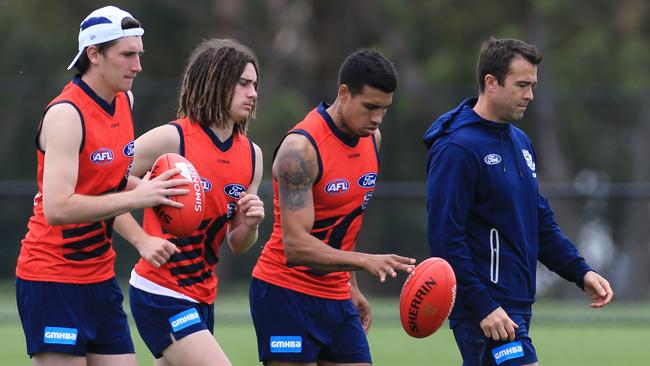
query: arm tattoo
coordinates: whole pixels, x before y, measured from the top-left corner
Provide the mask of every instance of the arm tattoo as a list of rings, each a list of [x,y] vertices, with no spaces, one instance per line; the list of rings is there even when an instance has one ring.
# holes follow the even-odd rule
[[[290,151],[282,155],[279,161],[279,174],[278,181],[280,197],[282,204],[287,206],[292,211],[296,211],[305,207],[304,196],[307,191],[312,187],[314,173],[310,163],[305,160],[300,151]]]

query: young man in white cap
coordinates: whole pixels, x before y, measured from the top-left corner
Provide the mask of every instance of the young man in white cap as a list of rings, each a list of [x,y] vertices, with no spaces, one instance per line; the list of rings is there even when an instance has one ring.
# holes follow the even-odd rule
[[[38,192],[34,199],[34,212],[28,223],[28,232],[23,240],[16,270],[17,304],[26,339],[28,353],[34,365],[136,365],[134,349],[122,303],[123,298],[114,273],[115,253],[111,246],[113,218],[134,209],[164,205],[180,207],[167,196],[186,194],[187,190],[174,187],[190,182],[182,179],[168,179],[179,170],[170,170],[151,181],[149,173],[129,191],[125,191],[133,155],[133,127],[131,113],[133,98],[130,90],[134,78],[141,71],[140,58],[143,51],[141,35],[145,32],[130,14],[112,5],[93,11],[80,25],[79,52],[68,69],[75,67],[79,73],[46,108],[36,136],[38,167],[37,178]],[[150,250],[162,252],[173,250],[173,246],[161,246]]]

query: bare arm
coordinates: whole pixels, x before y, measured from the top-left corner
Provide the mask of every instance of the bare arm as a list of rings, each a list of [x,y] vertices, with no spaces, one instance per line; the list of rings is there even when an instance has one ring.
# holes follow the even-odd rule
[[[280,209],[282,224],[282,231],[285,253],[288,263],[294,265],[305,265],[320,271],[327,272],[346,271],[364,269],[376,276],[383,282],[387,276],[396,277],[396,269],[408,272],[413,270],[414,259],[398,256],[393,254],[385,255],[377,255],[339,250],[331,247],[310,234],[314,221],[314,207],[312,191],[312,186],[318,173],[316,153],[309,141],[303,136],[296,134],[292,134],[286,137],[279,149],[273,167],[273,173],[278,182]]]
[[[131,173],[133,176],[140,177],[144,176],[147,171],[150,171],[156,159],[166,153],[180,153],[180,137],[178,131],[174,126],[167,124],[155,128],[145,133],[136,139],[134,145],[134,158]]]
[[[233,253],[240,254],[248,251],[253,244],[257,241],[258,235],[258,228],[265,215],[263,203],[259,198],[257,194],[262,179],[263,171],[263,158],[262,151],[257,145],[253,144],[255,151],[255,164],[254,176],[247,192],[241,194],[240,198],[237,204],[238,208],[233,220],[228,226],[228,230],[227,237],[229,246]]]
[[[130,213],[126,213],[117,217],[114,223],[114,229],[137,249],[141,257],[157,268],[167,262],[171,255],[180,251],[174,244],[165,239],[147,234],[140,224],[136,221]],[[148,174],[155,160],[164,153],[179,153],[180,139],[177,129],[170,125],[165,125],[153,129],[139,137],[135,142],[135,153],[132,168],[132,175],[138,177]],[[141,180],[133,177],[133,182],[139,185]]]
[[[45,153],[43,185],[43,202],[45,216],[49,223],[55,225],[96,221],[116,216],[134,209],[162,204],[175,206],[179,205],[166,197],[168,196],[186,194],[188,190],[172,188],[180,184],[186,184],[184,180],[168,180],[173,174],[164,174],[153,180],[146,178],[145,182],[132,191],[95,196],[80,195],[74,192],[78,177],[79,148],[82,138],[82,131],[80,117],[76,110],[70,104],[58,104],[49,109],[44,118],[39,142]]]
[[[358,287],[356,280],[356,272],[350,272],[350,290],[351,300],[357,309],[361,322],[366,334],[369,332],[370,327],[372,323],[372,316],[371,307],[368,301],[362,293]]]
[[[145,175],[147,171],[150,171],[156,159],[166,153],[180,153],[180,138],[177,129],[171,125],[162,125],[151,130],[136,139],[134,146],[134,159],[126,190],[134,189],[141,181],[141,178]]]
[[[114,229],[137,250],[141,257],[147,261],[155,267],[159,267],[168,261],[172,255],[181,251],[174,244],[165,239],[147,234],[142,227],[129,212],[116,217],[114,224]]]

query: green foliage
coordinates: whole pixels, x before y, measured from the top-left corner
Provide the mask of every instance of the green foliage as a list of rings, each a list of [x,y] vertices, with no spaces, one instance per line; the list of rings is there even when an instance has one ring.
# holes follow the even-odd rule
[[[424,181],[426,154],[420,139],[431,121],[465,98],[476,95],[475,64],[480,44],[489,37],[520,38],[539,46],[545,57],[539,69],[539,82],[548,92],[539,96],[520,125],[531,135],[538,149],[541,183],[552,176],[563,182],[571,182],[583,170],[593,170],[616,182],[650,182],[646,147],[650,134],[647,129],[650,82],[650,6],[647,0],[606,1],[522,0],[489,1],[445,0],[393,0],[263,1],[197,0],[137,1],[118,0],[113,3],[130,11],[143,24],[145,53],[142,60],[144,70],[134,83],[136,130],[138,134],[175,118],[179,80],[190,51],[205,37],[234,37],[253,48],[261,61],[261,84],[258,117],[251,125],[249,133],[265,153],[265,179],[270,178],[271,155],[284,133],[321,100],[332,103],[336,92],[336,72],[344,56],[358,47],[376,47],[394,61],[401,77],[393,106],[384,119],[379,189],[385,181]],[[90,11],[107,3],[97,0],[48,1],[44,0],[1,0],[0,9],[0,107],[3,113],[3,132],[0,136],[0,180],[34,181],[36,165],[33,139],[44,107],[74,74],[64,69],[77,51],[78,24]],[[415,256],[426,255],[423,196],[403,200],[399,193],[388,202],[372,204],[368,214],[378,215],[361,233],[373,239],[363,249],[373,252],[398,252],[402,245]],[[11,246],[0,259],[2,275],[11,277],[34,193],[21,191],[2,201],[5,218],[0,224],[0,233]],[[257,253],[252,251],[233,265],[220,262],[220,275],[247,278]],[[621,205],[604,209],[611,227],[625,226],[636,214]],[[625,254],[634,263],[624,268],[610,268],[620,279],[644,269],[643,255]],[[644,252],[648,239],[629,240],[623,234],[615,239],[617,247]],[[122,273],[128,273],[133,257],[119,256]],[[271,200],[267,200],[267,227],[272,223]],[[546,102],[541,113],[532,113],[540,102]],[[581,212],[566,212],[564,216],[580,218]],[[634,294],[638,285],[628,285],[628,294]],[[635,234],[640,228],[618,231]]]

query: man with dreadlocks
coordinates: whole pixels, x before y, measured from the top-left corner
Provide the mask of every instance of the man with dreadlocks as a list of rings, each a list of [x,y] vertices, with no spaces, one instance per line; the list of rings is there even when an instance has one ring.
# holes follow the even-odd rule
[[[257,59],[250,49],[233,40],[212,39],[203,42],[193,52],[187,63],[181,87],[177,120],[149,131],[136,140],[132,174],[142,176],[152,165],[156,158],[165,153],[179,153],[192,162],[200,173],[205,192],[205,218],[197,230],[189,237],[179,238],[163,232],[153,210],[144,210],[144,231],[131,216],[121,217],[118,223],[121,232],[139,251],[142,257],[133,270],[130,281],[130,304],[139,333],[156,359],[156,365],[230,365],[228,358],[213,337],[214,317],[214,301],[217,294],[217,279],[215,270],[220,245],[225,236],[231,250],[236,254],[246,252],[257,239],[259,223],[264,219],[263,202],[256,196],[262,175],[262,151],[246,137],[248,121],[255,116],[259,68]],[[161,243],[171,248],[169,252],[150,252],[150,248],[160,247]]]

